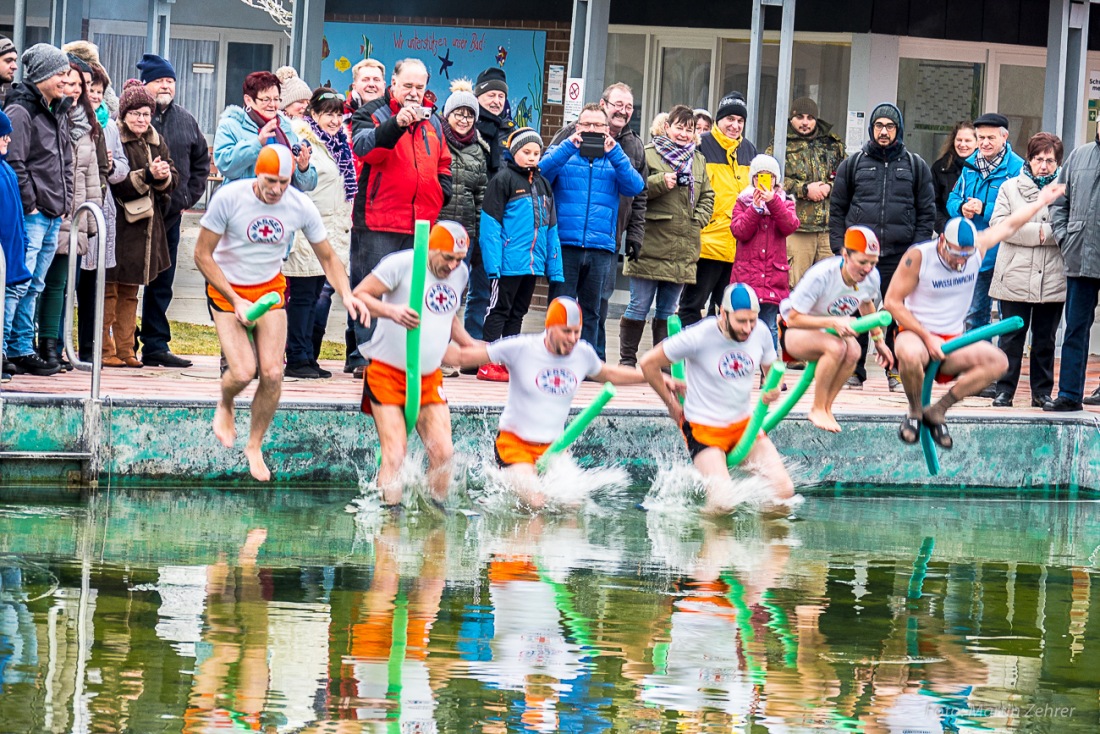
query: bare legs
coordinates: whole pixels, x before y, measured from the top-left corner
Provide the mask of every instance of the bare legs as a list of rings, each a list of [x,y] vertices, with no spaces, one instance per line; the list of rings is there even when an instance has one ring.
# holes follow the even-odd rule
[[[788,329],[784,336],[787,353],[796,359],[807,362],[817,362],[815,377],[816,384],[813,403],[808,418],[815,427],[831,432],[840,432],[841,428],[832,412],[832,405],[847,380],[853,372],[860,355],[860,347],[854,337],[842,338],[819,330],[803,329]]]
[[[372,414],[375,420],[380,442],[382,462],[377,479],[384,505],[396,505],[401,503],[403,490],[399,472],[407,453],[407,438],[403,406],[372,404]],[[427,451],[429,465],[428,482],[432,498],[440,503],[446,500],[452,478],[453,447],[449,409],[446,404],[430,404],[422,406],[417,424],[417,430]]]
[[[703,475],[707,490],[707,500],[703,510],[704,514],[717,515],[728,514],[734,510],[736,503],[725,490],[730,486],[730,478],[725,455],[720,448],[707,448],[694,457],[695,468]],[[757,438],[745,461],[754,471],[772,484],[775,490],[775,499],[782,504],[794,495],[793,483],[775,446],[768,437],[762,435]]]
[[[214,313],[215,325],[228,367],[221,381],[221,398],[215,411],[213,430],[219,441],[228,448],[233,448],[237,436],[234,417],[234,400],[248,385],[257,373],[256,355],[259,357],[259,386],[252,401],[249,437],[244,451],[252,476],[259,481],[269,481],[272,475],[262,456],[262,442],[278,406],[281,394],[287,322],[285,310],[272,310],[256,323],[253,333],[256,349],[254,353],[245,328],[233,313]]]

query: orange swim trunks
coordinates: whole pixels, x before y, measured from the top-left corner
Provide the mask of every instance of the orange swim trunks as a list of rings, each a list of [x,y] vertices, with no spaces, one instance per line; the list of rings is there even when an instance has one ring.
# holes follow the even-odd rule
[[[372,414],[371,404],[404,406],[406,395],[406,371],[373,359],[364,372],[364,383],[361,401],[361,411],[368,415]],[[446,400],[442,385],[442,371],[438,369],[431,373],[421,377],[421,406],[432,404],[445,404]]]
[[[747,417],[742,420],[724,427],[715,427],[690,423],[684,419],[681,429],[685,437],[690,456],[693,458],[707,448],[717,448],[728,454],[740,440],[751,418]]]
[[[550,443],[534,443],[526,441],[514,433],[506,431],[500,431],[495,445],[498,465],[503,468],[511,465],[525,463],[534,465],[549,447]]]
[[[283,274],[279,273],[271,280],[265,283],[254,285],[239,285],[231,284],[233,291],[238,295],[252,302],[256,301],[268,293],[275,292],[280,296],[280,302],[272,309],[281,309],[285,307],[287,283]],[[233,307],[212,285],[207,284],[208,305],[213,311],[229,313],[235,311]]]
[[[935,382],[941,384],[947,384],[953,381],[957,378],[957,375],[944,372],[942,368],[936,373]],[[946,335],[942,334],[933,333],[932,334],[938,337],[945,343],[959,336],[959,334]],[[898,328],[899,333],[900,333],[906,330],[899,325]]]

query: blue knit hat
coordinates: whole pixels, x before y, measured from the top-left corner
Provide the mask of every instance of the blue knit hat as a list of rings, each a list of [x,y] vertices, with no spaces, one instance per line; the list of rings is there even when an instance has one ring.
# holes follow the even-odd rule
[[[12,134],[13,128],[10,119],[6,114],[0,111],[0,137],[6,136]]]
[[[165,78],[177,79],[176,73],[171,63],[166,59],[154,54],[146,53],[136,65],[137,68],[140,72],[140,81],[144,84],[160,79]]]

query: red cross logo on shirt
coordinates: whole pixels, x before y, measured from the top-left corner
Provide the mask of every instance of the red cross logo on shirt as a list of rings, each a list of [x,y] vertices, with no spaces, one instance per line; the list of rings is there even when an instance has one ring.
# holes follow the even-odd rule
[[[258,229],[260,235],[265,239],[269,238],[274,231],[269,225],[265,224]]]
[[[748,354],[738,351],[732,351],[724,354],[721,358],[719,364],[719,374],[726,379],[736,379],[751,375],[755,368],[753,359]]]
[[[438,315],[446,314],[457,308],[458,302],[458,297],[454,289],[448,283],[436,283],[430,287],[425,296],[425,303],[429,311]]]
[[[250,222],[247,231],[247,237],[250,242],[262,244],[276,244],[282,242],[285,231],[283,223],[277,218],[270,216],[260,216]]]

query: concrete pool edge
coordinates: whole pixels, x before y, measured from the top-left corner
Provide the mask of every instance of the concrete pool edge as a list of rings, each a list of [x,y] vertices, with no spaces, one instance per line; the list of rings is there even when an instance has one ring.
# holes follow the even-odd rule
[[[929,477],[919,446],[903,446],[896,437],[899,412],[837,414],[845,432],[835,436],[815,429],[799,414],[793,414],[772,435],[792,467],[798,484],[805,487],[881,486],[980,487],[1042,490],[1061,487],[1100,493],[1100,420],[1088,413],[1007,415],[959,411],[950,421],[957,448],[941,453],[942,474]],[[215,487],[259,486],[248,477],[242,453],[217,445],[209,429],[214,403],[210,400],[156,400],[145,398],[106,398],[101,405],[99,439],[95,446],[85,446],[81,434],[87,401],[74,397],[4,396],[0,420],[0,486],[54,485],[78,489],[94,480],[120,486],[151,484]],[[351,402],[288,402],[281,406],[268,437],[267,454],[279,486],[353,487],[374,473],[377,442],[373,422]],[[662,410],[637,408],[608,408],[578,442],[576,453],[595,462],[622,464],[638,482],[651,480],[660,466],[688,462],[682,439]],[[461,463],[490,459],[499,405],[452,405],[456,453]],[[240,446],[247,428],[247,409],[237,415]],[[90,473],[79,453],[95,454],[99,469]],[[32,456],[26,452],[61,452],[56,459]]]

